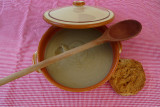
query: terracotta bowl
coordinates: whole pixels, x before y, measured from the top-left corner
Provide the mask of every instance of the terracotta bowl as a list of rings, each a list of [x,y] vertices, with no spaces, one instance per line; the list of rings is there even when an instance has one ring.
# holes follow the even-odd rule
[[[72,88],[64,86],[58,83],[51,77],[47,71],[47,69],[45,68],[38,70],[38,72],[41,72],[49,82],[62,89],[67,91],[78,92],[88,91],[96,88],[102,85],[109,80],[111,76],[114,72],[117,66],[119,61],[119,57],[121,50],[122,46],[120,42],[112,42],[110,43],[113,51],[113,60],[111,68],[109,72],[103,80],[96,84],[92,86],[84,88]],[[47,44],[51,38],[56,32],[62,29],[63,29],[63,28],[51,26],[45,33],[41,39],[39,43],[38,50],[33,56],[33,62],[34,64],[38,62],[37,61],[39,62],[44,60],[45,49],[46,49]],[[95,29],[101,30],[99,31],[104,32],[107,28],[106,26],[103,26],[95,28]]]

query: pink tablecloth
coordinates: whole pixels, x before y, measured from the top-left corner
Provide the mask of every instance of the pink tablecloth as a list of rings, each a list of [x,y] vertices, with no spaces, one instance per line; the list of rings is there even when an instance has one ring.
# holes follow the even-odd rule
[[[111,24],[115,23],[121,20],[128,19],[135,19],[141,22],[143,26],[143,29],[139,36],[133,39],[126,41],[122,42],[123,46],[123,51],[120,57],[127,58],[133,58],[141,62],[142,62],[147,78],[145,87],[137,95],[133,96],[121,96],[115,93],[108,82],[98,88],[91,91],[78,93],[74,92],[68,92],[60,89],[51,84],[46,80],[42,74],[35,72],[0,87],[0,106],[22,106],[20,107],[29,106],[54,106],[52,107],[61,106],[93,106],[98,106],[96,107],[105,106],[138,106],[142,107],[151,106],[160,106],[160,1],[158,0],[86,0],[86,5],[98,6],[102,7],[107,8],[115,12],[115,20]],[[42,18],[43,13],[47,10],[53,8],[59,7],[67,5],[71,5],[73,0],[0,0],[0,79],[10,74],[32,65],[32,54],[37,50],[38,44],[40,39],[44,33],[51,25],[47,24]]]

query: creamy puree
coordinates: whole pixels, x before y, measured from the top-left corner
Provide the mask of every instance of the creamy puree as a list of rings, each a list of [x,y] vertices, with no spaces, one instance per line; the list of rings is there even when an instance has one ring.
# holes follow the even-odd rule
[[[112,49],[108,42],[104,44],[99,46],[95,47],[80,53],[74,55],[55,63],[47,67],[46,67],[48,72],[53,79],[60,84],[71,88],[85,88],[94,85],[103,80],[110,70],[112,64],[113,56]],[[55,55],[57,54],[57,50],[62,50],[66,51],[73,48],[81,45],[97,38],[103,34],[99,31],[95,29],[74,29],[76,30],[70,29],[63,29],[54,34],[54,35],[48,43],[46,49],[45,55],[45,59]]]

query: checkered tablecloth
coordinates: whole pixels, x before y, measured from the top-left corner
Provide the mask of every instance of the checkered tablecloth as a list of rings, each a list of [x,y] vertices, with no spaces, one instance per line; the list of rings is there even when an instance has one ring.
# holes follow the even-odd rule
[[[42,107],[50,106],[55,107],[59,106],[78,107],[92,106],[90,107],[117,106],[136,106],[143,107],[160,106],[160,0],[85,0],[86,5],[97,6],[103,7],[112,10],[115,14],[115,19],[109,26],[119,21],[127,19],[135,19],[141,22],[143,26],[143,29],[139,36],[127,41],[122,42],[123,48],[121,56],[123,58],[132,58],[141,62],[144,68],[146,76],[146,82],[145,86],[137,95],[133,96],[121,96],[115,93],[108,82],[98,88],[91,91],[78,93],[74,92],[70,92],[62,90],[49,83],[42,74],[35,72],[32,73],[14,81],[0,87],[0,106],[2,107],[6,106],[25,107],[37,107],[44,106]],[[72,4],[73,0],[0,0],[0,79],[8,75],[18,71],[28,66],[32,65],[32,57],[33,53],[37,50],[38,44],[42,36],[45,32],[51,25],[47,24],[42,18],[44,12],[49,9],[54,8],[60,7]]]

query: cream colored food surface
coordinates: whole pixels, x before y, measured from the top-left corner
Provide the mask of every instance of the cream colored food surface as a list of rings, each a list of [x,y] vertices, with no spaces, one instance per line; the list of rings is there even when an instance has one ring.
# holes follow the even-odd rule
[[[108,42],[104,44],[96,47],[95,47],[80,53],[74,55],[55,63],[47,67],[48,72],[55,81],[64,86],[66,86],[72,88],[85,88],[94,85],[103,80],[108,73],[111,67],[113,58],[112,49]],[[59,54],[64,51],[74,48],[97,38],[103,34],[99,31],[95,29],[74,29],[76,30],[70,29],[62,29],[55,34],[48,43],[46,49],[45,55],[45,59],[57,54]]]

